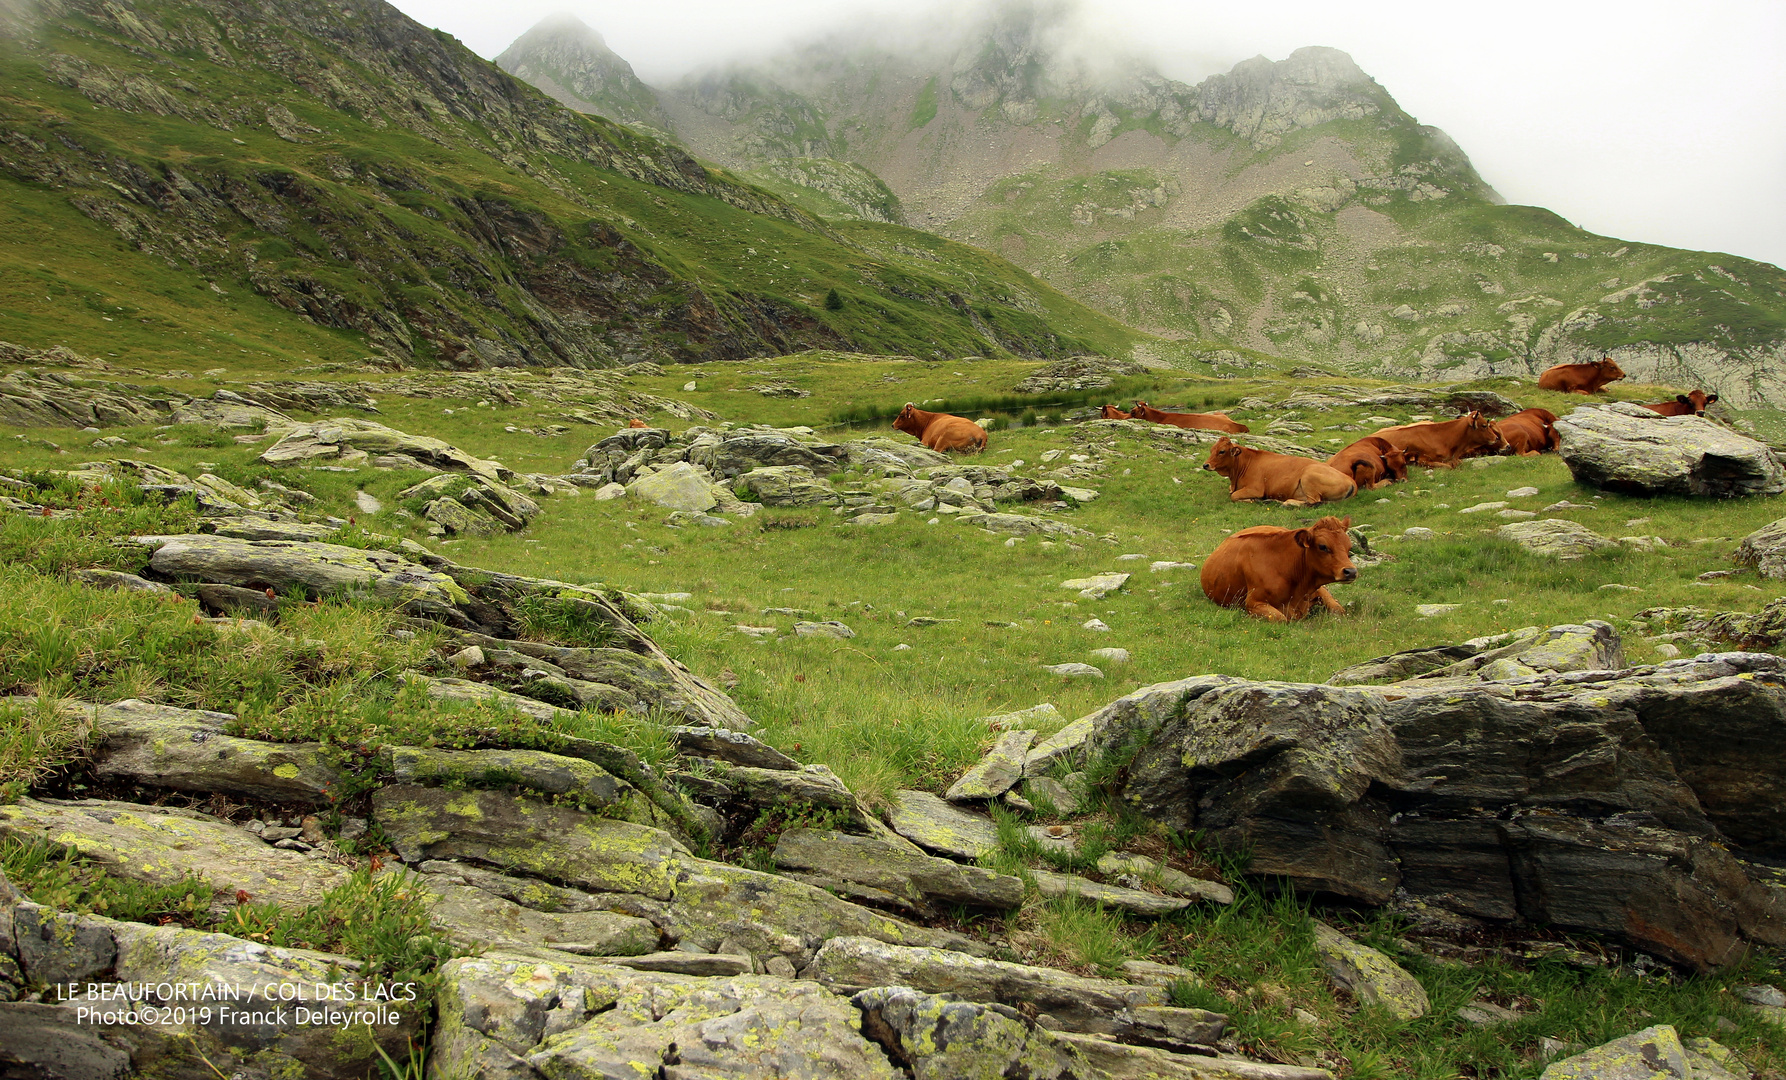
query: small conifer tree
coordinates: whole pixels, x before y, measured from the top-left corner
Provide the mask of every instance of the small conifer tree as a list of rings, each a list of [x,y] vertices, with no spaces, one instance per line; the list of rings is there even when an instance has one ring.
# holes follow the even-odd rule
[[[842,298],[836,289],[832,288],[827,293],[824,302],[824,308],[829,311],[838,311],[842,309],[844,305]]]

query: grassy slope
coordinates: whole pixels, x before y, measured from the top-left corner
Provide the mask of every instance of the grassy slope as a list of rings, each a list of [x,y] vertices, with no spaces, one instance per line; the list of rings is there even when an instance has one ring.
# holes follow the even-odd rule
[[[1047,548],[905,513],[894,526],[838,529],[828,510],[768,510],[723,529],[667,529],[661,508],[556,496],[522,534],[437,545],[462,563],[647,591],[692,591],[691,611],[650,629],[700,675],[738,680],[733,694],[773,743],[806,761],[826,762],[871,798],[905,785],[939,790],[982,752],[989,735],[977,716],[1049,701],[1076,717],[1139,685],[1211,671],[1254,677],[1321,680],[1335,668],[1384,652],[1534,624],[1625,616],[1661,603],[1754,609],[1765,599],[1751,575],[1698,584],[1701,571],[1726,568],[1737,538],[1784,512],[1780,497],[1721,503],[1604,497],[1576,486],[1554,455],[1437,472],[1335,507],[1384,536],[1418,523],[1441,532],[1440,540],[1383,544],[1398,557],[1337,590],[1351,614],[1274,627],[1208,605],[1189,572],[1148,573],[1148,559],[1200,561],[1230,528],[1309,520],[1311,512],[1227,502],[1221,481],[1197,468],[1202,458],[1141,431],[1066,426],[995,432],[990,461],[1036,460],[1049,449],[1089,454],[1104,463],[1099,499],[1064,518],[1116,541]],[[1729,1003],[1724,986],[1769,974],[1757,969],[1686,981],[1573,971],[1559,964],[1440,965],[1400,951],[1392,919],[1365,930],[1422,977],[1436,1002],[1431,1018],[1401,1025],[1371,1012],[1354,1015],[1324,987],[1301,905],[1244,891],[1238,908],[1141,925],[1064,903],[1036,904],[997,927],[1016,957],[1096,972],[1131,956],[1185,963],[1205,976],[1204,989],[1179,988],[1180,1002],[1228,1012],[1248,1050],[1365,1077],[1537,1076],[1540,1036],[1590,1045],[1650,1023],[1673,1022],[1687,1035],[1718,1036],[1762,1068],[1782,1061],[1783,1038]],[[397,643],[377,617],[354,609],[304,611],[252,661],[232,654],[207,665],[187,606],[80,588],[12,566],[0,628],[0,671],[15,690],[56,673],[55,658],[74,650],[88,675],[58,688],[87,695],[148,695],[230,710],[245,702],[254,734],[361,742],[420,737],[432,727],[460,740],[482,730],[406,697],[387,674],[426,653],[426,642]],[[844,405],[1004,391],[1033,365],[1001,360],[928,364],[809,354],[739,365],[710,365],[634,380],[635,389],[674,394],[739,420],[814,424]],[[555,421],[557,409],[529,397],[525,375],[510,378],[522,405],[480,408],[472,398],[380,398],[386,421],[530,471],[560,471],[605,429],[547,439],[508,430]],[[1676,545],[1651,555],[1621,552],[1568,564],[1535,558],[1482,534],[1496,520],[1455,511],[1527,484],[1540,488],[1533,509],[1564,497],[1596,508],[1571,515],[1606,535],[1661,534]],[[153,461],[192,472],[204,461],[239,483],[267,474],[318,492],[324,509],[348,517],[358,486],[394,505],[410,473],[277,471],[249,464],[255,451],[193,430],[123,429]],[[1125,386],[1162,404],[1231,405],[1251,393],[1274,397],[1295,383],[1215,381],[1157,372]],[[763,607],[803,608],[854,627],[850,641],[785,637],[759,645],[730,629],[734,623],[788,627],[791,617],[761,615]],[[44,446],[44,436],[78,447],[79,432],[1,433],[11,467],[58,467],[81,457]],[[1100,681],[1064,681],[1038,669],[1108,645],[1130,649],[1134,660]],[[1455,1007],[1481,995],[1531,1012],[1514,1026],[1486,1033],[1450,1018]],[[17,546],[27,534],[58,525],[13,518],[3,536],[6,558],[57,567],[78,552]],[[1135,573],[1128,588],[1102,601],[1081,601],[1057,583],[1108,569]],[[1160,845],[1143,824],[1099,815],[1079,822],[1099,842]],[[747,386],[771,378],[811,389],[810,399],[762,399]],[[484,716],[476,721],[523,745],[552,735]],[[431,542],[389,510],[360,523]],[[1500,386],[1527,402],[1563,411],[1577,401]],[[1361,421],[1359,410],[1304,415],[1317,428]],[[1452,615],[1419,620],[1411,609],[1426,602],[1462,603]],[[1355,433],[1319,430],[1296,437],[1314,446]],[[1288,1001],[1322,1018],[1318,1029],[1290,1018]],[[1650,645],[1627,639],[1632,662],[1657,659]],[[957,620],[921,629],[906,624],[919,614]],[[1080,626],[1095,615],[1114,629],[1098,634]],[[1605,583],[1638,584],[1644,592],[1599,591]],[[1651,388],[1619,387],[1620,397],[1651,397]],[[998,857],[1022,862],[1020,843]],[[306,638],[330,643],[316,656]]]
[[[474,126],[443,127],[445,137],[330,108],[276,73],[243,61],[226,68],[189,52],[160,63],[133,54],[104,28],[71,19],[81,34],[54,23],[43,28],[43,48],[0,50],[0,126],[51,149],[0,171],[7,239],[0,247],[0,323],[7,340],[140,358],[152,367],[171,350],[194,353],[171,366],[188,366],[229,341],[171,342],[170,336],[228,335],[273,366],[303,358],[350,359],[370,351],[362,325],[338,322],[328,330],[291,311],[304,291],[326,291],[359,310],[401,315],[422,359],[475,335],[528,341],[529,304],[556,307],[548,273],[613,272],[614,248],[585,238],[591,226],[609,226],[641,255],[658,285],[632,286],[602,334],[613,350],[701,354],[683,312],[692,287],[712,297],[738,334],[783,333],[794,343],[848,343],[869,351],[935,350],[942,354],[1069,352],[1094,346],[1121,349],[1136,336],[1118,323],[1057,296],[1009,264],[952,245],[937,258],[912,259],[886,244],[872,254],[787,216],[766,218],[714,198],[633,180],[579,158],[536,152],[523,168],[499,155]],[[210,189],[240,191],[279,210],[250,218],[225,207],[212,244],[193,236],[194,252],[180,251],[187,221],[134,245],[71,207],[73,198],[115,198],[97,167],[162,176],[174,168]],[[46,80],[40,67],[51,53],[67,54],[127,76],[185,80],[199,102],[277,102],[319,130],[302,146],[250,121],[227,130],[174,116],[96,106],[78,91]],[[465,209],[469,202],[509,209],[558,233],[559,250],[516,254],[489,248]],[[590,134],[650,155],[649,140],[595,120],[579,120]],[[1045,327],[1026,310],[1041,305],[1065,315],[1058,328]],[[835,286],[849,301],[840,313],[823,310],[824,293]],[[45,183],[44,159],[77,163]],[[302,198],[295,207],[267,194],[296,185]],[[325,59],[334,54],[317,41],[299,42]],[[286,308],[256,296],[256,290],[285,296]],[[63,154],[56,139],[71,138],[81,149]],[[179,5],[163,4],[167,19],[188,13]],[[969,305],[995,313],[976,323]]]

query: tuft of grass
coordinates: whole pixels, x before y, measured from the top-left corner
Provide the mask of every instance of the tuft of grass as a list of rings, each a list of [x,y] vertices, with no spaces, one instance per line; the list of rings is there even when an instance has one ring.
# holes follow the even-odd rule
[[[68,707],[49,684],[38,682],[36,700],[25,702],[0,702],[0,801],[14,802],[37,781],[80,755],[90,738],[91,725],[78,709]]]
[[[119,920],[157,924],[172,922],[189,927],[210,928],[214,890],[195,876],[170,885],[155,885],[107,875],[98,866],[72,851],[40,837],[0,837],[0,866],[9,880],[33,902],[63,911],[99,915]]]

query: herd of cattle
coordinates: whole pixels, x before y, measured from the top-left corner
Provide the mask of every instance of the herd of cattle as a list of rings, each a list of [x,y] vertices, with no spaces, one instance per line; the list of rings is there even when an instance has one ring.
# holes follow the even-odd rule
[[[1490,454],[1538,455],[1558,448],[1555,413],[1531,407],[1495,422],[1475,410],[1454,419],[1390,426],[1361,438],[1324,461],[1239,446],[1228,437],[1250,429],[1222,413],[1172,413],[1138,400],[1129,412],[1105,404],[1101,416],[1222,432],[1203,467],[1228,479],[1231,501],[1272,500],[1297,508],[1333,502],[1407,478],[1410,466],[1455,468],[1465,458]],[[1354,580],[1358,574],[1351,561],[1350,518],[1325,517],[1305,529],[1257,526],[1234,532],[1203,563],[1200,582],[1207,597],[1221,606],[1242,606],[1252,615],[1274,621],[1294,621],[1305,617],[1317,601],[1336,615],[1344,611],[1325,586]],[[946,452],[980,452],[988,445],[985,428],[963,417],[922,411],[908,402],[892,425],[931,449]],[[1541,389],[1591,395],[1626,375],[1612,359],[1558,366],[1543,371],[1537,383]],[[1696,390],[1669,401],[1644,405],[1664,416],[1699,415],[1718,397]]]

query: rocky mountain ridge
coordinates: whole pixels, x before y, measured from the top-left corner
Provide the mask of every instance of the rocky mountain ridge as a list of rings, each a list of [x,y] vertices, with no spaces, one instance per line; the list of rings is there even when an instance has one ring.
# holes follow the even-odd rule
[[[1221,343],[1339,363],[1352,370],[1398,377],[1530,376],[1552,364],[1614,354],[1636,379],[1716,389],[1731,404],[1769,408],[1786,401],[1775,375],[1786,341],[1786,275],[1765,263],[1598,238],[1538,208],[1505,206],[1452,139],[1408,115],[1339,49],[1307,47],[1276,63],[1258,56],[1190,87],[1120,55],[1089,58],[1077,47],[1070,8],[1012,3],[938,31],[925,46],[900,45],[900,33],[835,35],[764,62],[702,71],[657,92],[675,135],[700,157],[723,163],[825,217],[886,220],[890,207],[833,176],[843,166],[883,181],[908,222],[1001,253],[1087,303],[1150,332],[1211,347]]]

